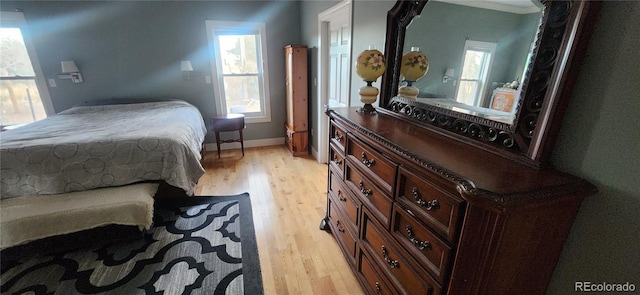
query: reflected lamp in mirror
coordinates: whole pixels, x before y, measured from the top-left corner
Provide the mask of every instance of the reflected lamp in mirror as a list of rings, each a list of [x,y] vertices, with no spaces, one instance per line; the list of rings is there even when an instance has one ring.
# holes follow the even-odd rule
[[[376,113],[375,109],[372,105],[377,99],[379,92],[378,88],[375,87],[371,84],[376,81],[384,72],[386,68],[386,63],[383,54],[376,49],[371,49],[372,48],[363,51],[358,57],[355,64],[356,73],[367,83],[367,85],[359,89],[360,101],[364,103],[364,105],[359,111],[363,113],[370,114]]]
[[[191,79],[192,76],[197,75],[196,71],[195,73],[191,63],[190,60],[182,60],[181,63],[181,71],[183,75],[183,79],[187,81]]]
[[[416,98],[420,90],[412,84],[424,76],[425,76],[429,68],[429,62],[427,58],[419,49],[419,47],[411,47],[411,51],[402,56],[400,73],[404,80],[408,84],[399,87],[398,94],[407,98],[416,99]]]
[[[454,74],[454,69],[452,68],[447,68],[447,69],[444,74],[442,81],[444,83],[448,83],[449,80],[453,78]]]
[[[83,83],[83,78],[81,73],[76,64],[74,60],[71,60],[67,61],[61,61],[61,70],[63,74],[59,75],[58,76],[59,79],[71,79],[73,83]]]

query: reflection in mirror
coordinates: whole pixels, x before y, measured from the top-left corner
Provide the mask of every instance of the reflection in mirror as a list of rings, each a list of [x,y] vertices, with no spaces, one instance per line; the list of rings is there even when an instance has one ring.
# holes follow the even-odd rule
[[[407,53],[414,47],[419,47],[429,60],[429,72],[413,84],[419,91],[416,100],[423,103],[508,124],[513,124],[520,89],[542,17],[542,5],[536,0],[491,1],[447,0],[434,0],[427,3],[420,16],[413,19],[406,32],[403,52]]]

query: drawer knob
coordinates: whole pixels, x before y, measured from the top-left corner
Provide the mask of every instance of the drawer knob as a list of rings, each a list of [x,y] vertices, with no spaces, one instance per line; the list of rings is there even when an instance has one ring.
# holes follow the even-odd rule
[[[411,225],[407,225],[406,227],[406,231],[410,240],[419,250],[430,249],[431,247],[431,243],[428,241],[419,241],[419,240],[415,238]]]
[[[376,294],[381,294],[381,287],[379,282],[376,282],[375,284]]]
[[[342,160],[338,158],[338,156],[334,154],[333,156],[333,160],[337,165],[341,165],[342,164]]]
[[[361,155],[362,163],[368,167],[370,168],[371,167],[375,165],[375,159],[367,159],[365,152],[362,152]]]
[[[345,231],[345,229],[340,226],[340,221],[338,221],[340,220],[336,221],[336,226],[339,232],[344,233]]]
[[[361,193],[366,197],[368,197],[372,195],[372,190],[370,189],[365,189],[363,180],[360,180],[359,183],[359,188]]]
[[[439,208],[440,206],[438,200],[426,201],[425,201],[421,198],[417,187],[414,187],[412,190],[414,198],[415,199],[417,204],[423,207],[428,211],[435,210]]]
[[[343,138],[343,134],[342,136],[337,130],[334,133],[334,138],[339,142],[341,142]]]
[[[397,268],[399,267],[399,263],[398,260],[393,260],[388,257],[388,252],[385,246],[383,244],[382,246],[382,251],[383,257],[387,264],[392,268]]]
[[[346,202],[346,198],[344,197],[343,196],[341,191],[339,190],[338,189],[338,194],[337,192],[340,201],[345,202]]]

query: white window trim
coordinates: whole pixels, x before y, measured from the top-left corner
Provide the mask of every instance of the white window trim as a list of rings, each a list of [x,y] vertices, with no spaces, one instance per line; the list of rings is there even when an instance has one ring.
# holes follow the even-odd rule
[[[36,50],[31,40],[27,22],[26,21],[22,12],[12,12],[0,11],[0,18],[1,22],[0,26],[5,27],[16,27],[20,28],[30,61],[32,65],[35,75],[35,81],[45,112],[48,117],[56,113],[52,102],[46,82],[45,77],[40,65]]]
[[[481,75],[480,80],[482,80],[479,86],[478,92],[473,104],[477,106],[482,101],[484,92],[487,87],[488,83],[488,73],[490,73],[494,59],[494,56],[496,51],[497,43],[477,41],[470,40],[466,40],[461,63],[461,74],[464,70],[464,63],[467,51],[475,49],[476,50],[489,52],[488,61]],[[460,88],[462,83],[458,83],[455,97],[457,98]],[[462,81],[462,76],[460,76],[460,81]]]
[[[215,32],[220,30],[227,31],[237,30],[241,28],[252,29],[260,34],[260,39],[257,45],[261,54],[261,60],[259,73],[259,77],[262,81],[261,89],[264,109],[261,115],[257,116],[248,116],[244,119],[246,123],[256,123],[271,122],[271,114],[270,103],[271,101],[269,88],[267,51],[266,46],[266,28],[265,23],[259,22],[244,22],[224,21],[206,20],[206,29],[209,47],[211,70],[213,75],[212,79],[213,83],[217,114],[221,115],[226,114],[226,108],[223,104],[224,95],[223,90],[218,73],[219,71],[216,62],[218,54],[218,49],[214,44],[215,36]]]

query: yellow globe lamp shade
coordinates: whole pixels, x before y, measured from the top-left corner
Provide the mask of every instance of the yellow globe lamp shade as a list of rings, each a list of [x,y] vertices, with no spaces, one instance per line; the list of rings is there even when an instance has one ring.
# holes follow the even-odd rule
[[[406,81],[414,82],[423,77],[427,72],[429,68],[429,63],[427,57],[416,47],[412,47],[411,51],[403,55],[401,62],[401,67],[400,71],[402,76],[404,77]]]
[[[359,55],[355,64],[356,73],[365,81],[370,82],[376,81],[384,72],[386,68],[386,65],[384,57],[382,53],[376,49],[368,49],[370,50],[365,50]]]

